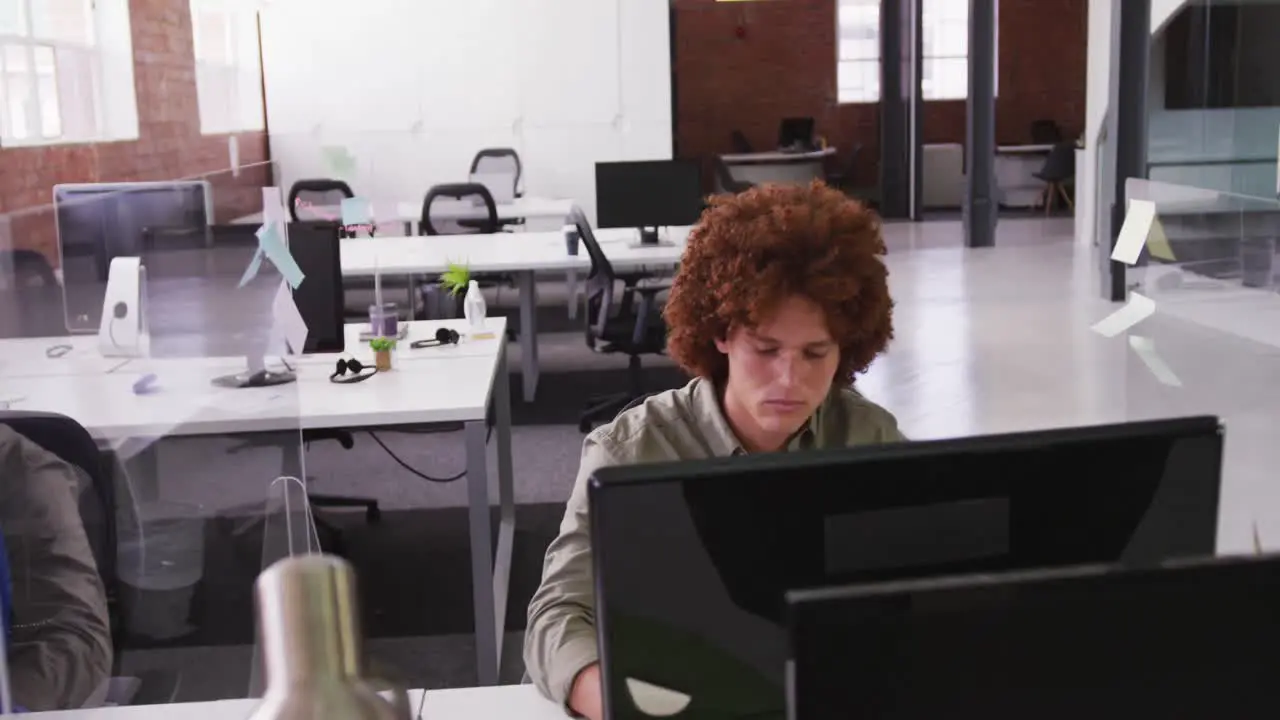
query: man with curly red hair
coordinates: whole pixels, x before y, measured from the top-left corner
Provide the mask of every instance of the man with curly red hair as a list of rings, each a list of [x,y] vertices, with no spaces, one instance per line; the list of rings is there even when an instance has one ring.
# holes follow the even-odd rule
[[[892,335],[892,301],[888,291],[884,241],[876,214],[818,181],[808,186],[770,185],[715,198],[691,233],[664,312],[669,332],[668,351],[694,379],[682,388],[654,395],[591,433],[584,442],[580,470],[557,537],[547,548],[541,585],[530,603],[524,654],[528,673],[542,693],[574,714],[598,720],[602,715],[588,523],[587,480],[597,468],[613,465],[836,447],[904,440],[892,415],[852,390],[851,383],[884,350]]]

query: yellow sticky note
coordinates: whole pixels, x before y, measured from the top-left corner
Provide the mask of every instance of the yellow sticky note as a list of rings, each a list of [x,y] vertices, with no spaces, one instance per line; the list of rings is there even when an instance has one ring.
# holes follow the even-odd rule
[[[1175,263],[1176,260],[1161,223],[1157,216],[1153,220],[1147,236],[1146,245],[1151,257]]]

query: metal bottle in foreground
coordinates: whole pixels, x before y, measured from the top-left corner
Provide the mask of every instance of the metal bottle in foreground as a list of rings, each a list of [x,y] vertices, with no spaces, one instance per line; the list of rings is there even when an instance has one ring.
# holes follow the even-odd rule
[[[381,682],[364,677],[362,644],[355,588],[355,573],[347,562],[336,557],[314,555],[282,559],[261,573],[256,583],[256,602],[266,684],[263,701],[250,720],[410,720],[411,713],[404,689],[396,690],[393,701],[380,696]]]

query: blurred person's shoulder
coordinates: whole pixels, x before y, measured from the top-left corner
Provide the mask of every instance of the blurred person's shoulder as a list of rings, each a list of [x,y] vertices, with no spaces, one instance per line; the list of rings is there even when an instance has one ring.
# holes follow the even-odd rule
[[[822,416],[819,423],[822,440],[819,445],[827,447],[855,445],[902,441],[907,439],[900,430],[895,416],[885,408],[870,400],[852,387],[840,387],[833,390],[830,396],[821,409]]]

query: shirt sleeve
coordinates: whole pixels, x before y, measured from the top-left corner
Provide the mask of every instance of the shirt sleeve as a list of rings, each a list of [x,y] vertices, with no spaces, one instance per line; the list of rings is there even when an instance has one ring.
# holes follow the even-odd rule
[[[543,695],[569,710],[567,700],[574,680],[580,671],[598,660],[594,613],[594,584],[589,530],[587,480],[596,469],[617,463],[616,459],[601,443],[594,432],[584,442],[579,471],[557,537],[549,544],[544,560],[542,580],[529,605],[524,648],[524,658],[528,675]]]

